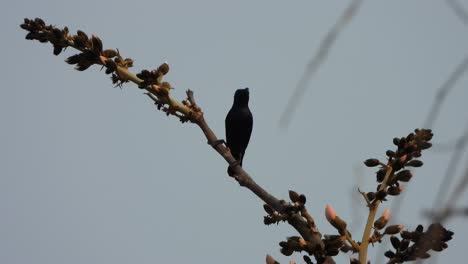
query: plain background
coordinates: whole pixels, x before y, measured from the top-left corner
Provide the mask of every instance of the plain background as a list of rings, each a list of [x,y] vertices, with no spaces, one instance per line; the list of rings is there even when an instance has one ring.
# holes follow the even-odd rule
[[[335,233],[323,216],[325,205],[331,203],[342,218],[348,221],[356,238],[360,238],[366,214],[365,204],[357,195],[357,187],[367,191],[375,188],[374,170],[365,168],[361,161],[371,157],[382,158],[395,136],[404,136],[423,123],[438,88],[468,52],[468,30],[444,1],[427,0],[365,1],[357,15],[338,38],[327,59],[310,83],[288,129],[279,129],[279,118],[304,69],[326,33],[349,1],[120,1],[4,1],[0,14],[1,33],[0,146],[0,264],[111,263],[263,263],[267,253],[284,263],[291,259],[280,255],[278,243],[296,232],[286,224],[264,226],[261,201],[226,175],[226,164],[207,144],[201,131],[193,124],[182,124],[158,111],[134,84],[114,89],[108,77],[95,66],[84,72],[78,72],[62,61],[75,52],[71,49],[55,58],[51,46],[23,39],[26,33],[19,26],[25,18],[41,17],[48,23],[99,35],[106,48],[118,48],[122,54],[135,60],[134,72],[154,68],[166,60],[172,68],[166,78],[175,88],[173,96],[183,100],[185,89],[192,89],[211,127],[220,137],[224,137],[224,120],[236,89],[248,86],[251,92],[250,106],[255,120],[253,134],[244,161],[246,170],[263,186],[277,197],[286,198],[289,188],[306,195],[308,208],[323,233]],[[397,221],[410,229],[427,222],[422,211],[431,208],[451,153],[431,150],[423,153],[424,167],[415,170]],[[455,86],[434,126],[434,144],[452,142],[462,135],[467,123],[468,75],[464,75]],[[439,254],[439,261],[459,264],[466,256],[467,218],[453,218],[445,225],[456,233],[447,250]],[[464,171],[467,158],[464,154],[457,176]],[[342,255],[337,263],[348,263],[348,256]],[[466,192],[458,204],[467,206]],[[370,253],[374,257],[378,244]]]

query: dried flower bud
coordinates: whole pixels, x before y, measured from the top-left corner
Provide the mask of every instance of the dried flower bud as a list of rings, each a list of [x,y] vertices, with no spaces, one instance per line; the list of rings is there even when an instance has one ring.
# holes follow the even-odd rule
[[[392,258],[396,255],[395,254],[394,252],[389,250],[390,251],[386,251],[384,255],[388,258]]]
[[[412,240],[412,233],[409,231],[402,231],[400,235],[401,235],[402,238],[410,240],[411,238]]]
[[[386,228],[384,232],[384,234],[391,235],[397,234],[399,233],[403,230],[404,226],[402,225],[391,225],[387,227]]]
[[[402,186],[392,186],[388,188],[387,192],[389,195],[396,196],[400,194],[404,189],[404,187]]]
[[[307,264],[313,264],[313,263],[310,257],[306,255],[305,256],[304,254],[303,259],[306,263]]]
[[[406,182],[410,181],[410,180],[413,176],[411,172],[408,170],[402,170],[396,174],[396,179],[397,181]]]
[[[383,201],[387,195],[387,192],[385,190],[381,190],[377,192],[376,195],[376,199],[379,200]]]
[[[421,167],[423,164],[423,162],[419,160],[413,160],[409,161],[406,165],[407,166],[417,167]]]
[[[411,240],[406,239],[402,239],[404,240],[401,240],[400,245],[400,247],[399,247],[401,251],[403,251],[407,249],[409,245],[410,241]]]
[[[169,64],[166,62],[165,62],[158,67],[158,73],[159,71],[162,75],[166,75],[169,71]]]
[[[298,193],[292,190],[289,190],[289,197],[293,203],[297,202],[299,195]]]
[[[376,197],[376,193],[374,192],[368,192],[366,195],[368,200],[371,201],[373,201]]]
[[[364,164],[368,167],[374,167],[379,165],[380,163],[381,162],[377,159],[368,159],[364,161]]]
[[[391,243],[394,248],[395,249],[399,249],[400,245],[400,240],[395,236],[391,236],[390,239]]]
[[[299,195],[297,202],[298,202],[303,205],[306,203],[306,198],[304,194],[300,194],[302,195]]]
[[[281,248],[280,252],[284,255],[287,256],[291,256],[293,254],[293,250],[289,248]]]
[[[381,169],[377,171],[376,174],[376,179],[378,183],[379,181],[379,183],[383,181],[385,177],[386,171],[386,169]]]
[[[386,223],[387,224],[390,217],[390,211],[387,207],[382,215],[382,216],[377,219],[374,223],[374,228],[378,230],[380,230],[385,227]]]

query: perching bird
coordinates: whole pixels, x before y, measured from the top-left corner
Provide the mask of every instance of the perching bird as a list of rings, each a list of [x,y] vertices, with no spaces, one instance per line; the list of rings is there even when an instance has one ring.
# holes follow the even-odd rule
[[[253,116],[248,106],[249,96],[249,88],[236,90],[232,107],[228,113],[225,120],[226,138],[226,144],[229,148],[232,155],[238,161],[240,166],[242,166],[242,162],[249,142],[253,126]],[[230,176],[234,175],[234,171],[228,166],[228,173]]]

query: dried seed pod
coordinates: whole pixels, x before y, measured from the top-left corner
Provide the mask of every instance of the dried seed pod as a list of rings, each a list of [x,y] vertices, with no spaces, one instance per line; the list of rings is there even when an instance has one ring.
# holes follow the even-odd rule
[[[401,239],[400,246],[400,251],[405,251],[408,247],[410,242],[411,241],[407,239],[403,239],[402,241]]]
[[[407,166],[417,167],[421,167],[423,164],[423,162],[419,160],[413,160],[409,161],[406,165]]]
[[[389,250],[390,251],[386,251],[384,254],[387,258],[391,258],[395,257],[395,253],[394,252]]]
[[[303,205],[306,203],[306,196],[304,194],[300,194],[302,195],[299,195],[297,202],[298,202]]]
[[[364,164],[368,167],[374,167],[379,165],[380,163],[381,162],[377,159],[368,159],[364,161]]]
[[[391,225],[387,227],[386,228],[384,232],[384,234],[390,235],[394,235],[400,233],[404,227],[403,225]]]
[[[400,245],[401,244],[399,239],[395,236],[391,236],[390,239],[391,243],[394,248],[395,249],[399,249]]]
[[[379,183],[383,181],[385,177],[386,171],[386,169],[381,169],[377,171],[376,174],[376,179],[378,183],[379,181]]]
[[[396,179],[397,181],[406,182],[410,181],[410,180],[413,176],[411,172],[412,171],[406,170],[402,170],[396,174]]]
[[[373,201],[376,197],[376,193],[374,192],[368,192],[366,195],[368,200],[371,201]]]
[[[296,192],[292,190],[289,190],[289,197],[293,203],[294,203],[298,201],[299,194]]]
[[[169,71],[169,64],[166,62],[165,62],[158,67],[158,73],[159,71],[162,75],[166,75]]]
[[[116,51],[112,49],[107,49],[103,51],[102,54],[104,56],[108,58],[112,58],[118,55],[117,51]]]
[[[400,194],[403,190],[403,186],[392,186],[388,188],[387,192],[389,195],[396,196]]]

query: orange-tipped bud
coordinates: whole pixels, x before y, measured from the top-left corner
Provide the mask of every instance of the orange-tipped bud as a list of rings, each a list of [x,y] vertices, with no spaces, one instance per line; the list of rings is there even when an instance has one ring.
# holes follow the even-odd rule
[[[328,203],[325,212],[326,217],[330,224],[340,231],[345,231],[347,226],[346,222],[336,215],[336,212],[333,207],[329,204]]]
[[[325,212],[325,215],[328,221],[331,223],[334,218],[335,220],[336,214],[336,212],[334,208],[329,204],[327,204]]]
[[[401,225],[393,225],[386,227],[385,232],[384,230],[384,234],[391,235],[397,234],[401,232],[403,230],[404,226],[400,224]]]
[[[374,228],[378,230],[379,230],[385,227],[388,222],[388,221],[390,217],[390,209],[387,208],[382,215],[382,216],[377,219],[374,223]]]

